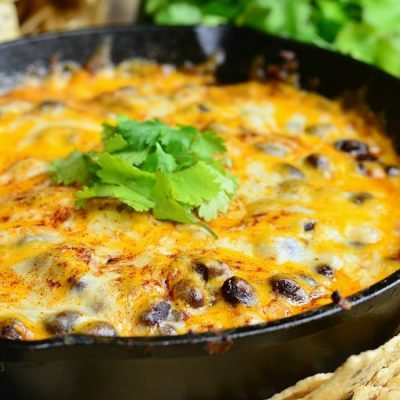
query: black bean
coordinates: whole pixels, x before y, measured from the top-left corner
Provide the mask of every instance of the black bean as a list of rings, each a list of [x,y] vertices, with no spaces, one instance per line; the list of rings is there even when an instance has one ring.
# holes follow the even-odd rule
[[[252,286],[245,280],[236,276],[226,279],[221,289],[222,295],[226,301],[234,305],[241,303],[242,304],[249,306],[255,305],[257,302],[257,297],[255,292]]]
[[[86,288],[88,284],[85,280],[79,279],[77,280],[71,279],[71,286],[72,290],[76,291],[76,292],[80,293]]]
[[[144,312],[140,317],[141,322],[146,325],[150,326],[151,325],[155,325],[164,320],[168,317],[171,307],[170,303],[166,300],[153,304],[149,310]]]
[[[275,277],[271,279],[272,287],[274,292],[285,297],[294,303],[298,304],[302,304],[306,303],[309,299],[306,293],[297,283],[297,282],[290,278],[277,278]]]
[[[200,262],[199,262],[194,265],[194,269],[196,273],[200,275],[205,282],[207,282],[209,279],[209,271],[208,267],[204,264]]]
[[[350,199],[354,204],[361,205],[365,203],[367,201],[373,198],[372,194],[371,194],[367,192],[357,192],[352,194],[351,193]]]
[[[322,155],[318,154],[311,154],[305,158],[305,162],[310,166],[316,169],[324,170],[328,170],[330,165],[328,158]]]
[[[355,156],[366,155],[370,153],[369,150],[369,146],[363,142],[357,140],[351,139],[345,139],[343,140],[339,140],[334,143],[335,148],[340,151],[348,153]]]
[[[339,306],[343,309],[345,310],[349,310],[352,308],[352,304],[351,301],[341,296],[340,292],[337,290],[331,294],[331,296],[333,303]]]
[[[287,147],[282,144],[278,143],[259,143],[255,145],[255,146],[264,153],[272,156],[279,157],[283,157],[288,154],[289,151]]]
[[[220,277],[232,275],[231,271],[228,265],[213,258],[207,257],[202,257],[196,261],[194,268],[197,273],[202,276],[205,281],[216,277]]]
[[[315,229],[316,223],[313,221],[309,221],[304,224],[303,228],[305,232],[313,231]]]
[[[21,340],[27,338],[28,329],[26,327],[22,322],[18,320],[13,318],[14,319],[8,319],[4,321],[0,322],[0,337],[12,340]]]
[[[71,311],[67,310],[69,311],[64,311],[56,314],[45,321],[45,326],[47,331],[52,334],[58,336],[67,334],[72,332],[74,328],[76,322],[80,315],[77,311]]]
[[[115,328],[109,323],[105,321],[91,321],[82,326],[79,327],[75,332],[79,333],[96,336],[111,337],[117,336],[117,332]]]
[[[316,268],[317,273],[324,276],[328,278],[333,278],[335,274],[335,272],[333,268],[330,265],[324,264],[320,265],[319,264]]]
[[[185,279],[180,281],[173,287],[172,292],[174,299],[178,299],[182,300],[189,305],[194,308],[198,308],[204,306],[205,302],[205,298],[203,292],[200,287],[196,286],[195,282]]]
[[[198,107],[199,111],[204,112],[208,112],[211,110],[205,105],[200,103],[197,107]]]
[[[351,246],[358,247],[362,247],[366,245],[367,244],[358,240],[353,240],[355,241],[350,241],[347,243]]]
[[[38,104],[37,108],[41,111],[46,112],[51,112],[58,111],[64,108],[65,107],[65,103],[55,100],[47,100]]]
[[[396,177],[400,175],[400,168],[397,166],[393,165],[389,165],[385,167],[385,171],[387,175],[392,177]]]

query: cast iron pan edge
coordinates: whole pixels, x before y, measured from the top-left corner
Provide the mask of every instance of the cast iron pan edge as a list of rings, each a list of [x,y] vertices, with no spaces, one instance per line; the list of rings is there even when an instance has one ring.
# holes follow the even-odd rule
[[[86,356],[103,358],[105,353],[109,357],[119,359],[137,357],[185,357],[198,356],[209,352],[207,344],[222,343],[221,349],[224,353],[224,343],[232,344],[229,348],[230,352],[241,349],[247,349],[261,345],[269,345],[312,334],[343,322],[364,303],[372,300],[399,285],[400,277],[400,270],[374,285],[347,298],[352,302],[353,306],[351,310],[345,310],[333,304],[320,307],[314,310],[263,324],[209,333],[179,335],[175,336],[141,337],[117,337],[105,338],[82,335],[69,335],[62,337],[36,341],[15,341],[4,339],[0,339],[1,360],[18,360],[20,355],[25,361],[46,361],[50,356],[50,359],[69,359],[68,348],[74,347],[89,348],[88,352],[82,351]],[[99,351],[93,353],[89,352],[94,346],[98,350],[113,350],[106,353]],[[58,349],[57,356],[53,353]],[[45,350],[51,350],[50,354]]]
[[[210,352],[209,343],[222,343],[221,351],[224,351],[224,343],[234,344],[229,351],[280,342],[312,334],[347,320],[363,304],[372,300],[399,285],[400,279],[400,270],[387,278],[349,298],[353,305],[351,310],[344,310],[332,304],[298,315],[263,324],[211,333],[180,335],[181,336],[99,338],[80,335],[72,335],[61,338],[22,342],[0,339],[0,347],[3,360],[17,360],[21,357],[26,361],[45,361],[49,355],[47,350],[53,350],[50,358],[64,359],[69,358],[67,348],[82,348],[82,354],[89,355],[84,349],[95,347],[106,352],[98,351],[92,354],[96,357],[128,358],[196,356]],[[96,36],[99,40],[105,36],[112,36],[121,33],[180,36],[190,35],[198,38],[200,46],[189,52],[189,59],[194,62],[199,62],[217,50],[233,32],[236,35],[249,35],[265,42],[272,42],[280,49],[293,49],[300,55],[300,69],[302,52],[319,55],[321,60],[327,55],[357,69],[368,70],[375,79],[385,81],[387,86],[393,84],[400,87],[400,82],[395,78],[379,70],[344,56],[301,43],[258,33],[248,29],[234,28],[229,26],[209,28],[201,27],[177,27],[130,26],[126,27],[109,27],[58,33],[50,33],[6,43],[0,45],[0,56],[8,51],[11,57],[0,57],[0,74],[5,82],[11,75],[13,79],[26,70],[27,65],[23,56],[28,51],[33,52],[49,43],[53,44],[50,51],[44,59],[39,51],[37,59],[39,65],[46,65],[50,54],[60,55],[63,59],[83,62],[94,52],[92,47],[82,51],[69,47],[64,49],[63,41],[73,37],[81,41],[84,37]],[[182,62],[177,48],[177,54],[170,54],[168,60],[156,50],[148,49],[144,43],[144,55],[162,62],[168,61],[178,63]],[[245,80],[248,65],[243,65],[236,75],[228,76],[227,81]],[[335,81],[325,86],[326,81],[322,81],[322,90],[329,96],[337,96]],[[348,89],[360,87],[356,79]],[[231,59],[241,56],[233,53]],[[389,127],[389,134],[393,135],[397,132],[391,132]],[[136,54],[127,52],[129,57]],[[230,60],[229,53],[226,59]]]

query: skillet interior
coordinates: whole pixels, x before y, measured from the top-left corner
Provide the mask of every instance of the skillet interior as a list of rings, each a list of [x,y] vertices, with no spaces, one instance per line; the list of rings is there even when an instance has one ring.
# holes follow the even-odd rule
[[[400,82],[384,73],[346,57],[299,43],[267,36],[248,30],[229,27],[211,28],[166,28],[141,26],[97,29],[58,34],[50,34],[6,44],[0,46],[0,73],[3,77],[16,77],[34,64],[36,72],[43,71],[52,56],[83,62],[92,54],[93,50],[106,34],[113,39],[113,59],[117,62],[130,57],[142,57],[164,62],[180,64],[188,60],[196,63],[202,61],[217,50],[223,50],[225,57],[217,72],[220,83],[236,82],[246,80],[250,64],[255,56],[263,55],[268,63],[278,61],[278,54],[283,49],[296,51],[299,60],[301,81],[305,87],[316,78],[320,81],[316,91],[326,96],[335,97],[345,91],[367,86],[366,101],[377,112],[385,111],[388,133],[392,136],[398,149],[400,148],[400,136],[396,135],[400,125],[400,117],[397,111],[397,99],[400,93]],[[157,357],[167,358],[203,356],[211,351],[222,352],[233,344],[228,353],[239,353],[264,346],[284,345],[300,337],[310,337],[319,332],[325,332],[326,340],[336,337],[335,326],[347,326],[347,336],[356,334],[355,321],[365,320],[363,340],[338,338],[338,354],[325,364],[321,355],[319,368],[315,362],[308,371],[303,367],[303,375],[317,371],[330,369],[352,352],[356,352],[377,344],[392,334],[397,327],[397,323],[392,314],[400,302],[399,271],[388,278],[352,297],[353,310],[345,311],[336,306],[328,306],[300,315],[271,323],[210,334],[187,335],[177,337],[96,339],[78,336],[33,342],[13,342],[0,340],[1,357],[3,361],[43,361],[91,358],[123,359]],[[290,383],[302,375],[297,372],[283,377],[274,384],[254,392],[264,395]],[[206,343],[224,343],[213,347]],[[332,354],[332,346],[324,351]],[[312,338],[308,348],[313,349]],[[389,323],[381,323],[390,317]],[[260,369],[258,361],[254,366]]]

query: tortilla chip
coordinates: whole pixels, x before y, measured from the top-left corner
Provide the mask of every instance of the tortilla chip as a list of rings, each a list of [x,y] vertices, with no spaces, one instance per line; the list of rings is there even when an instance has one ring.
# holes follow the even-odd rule
[[[0,41],[11,40],[19,37],[20,32],[19,29],[19,25],[18,18],[15,5],[13,1],[0,0]]]
[[[363,386],[369,387],[371,393],[373,388],[382,389],[382,388],[399,389],[398,385],[400,372],[400,336],[397,336],[379,348],[375,350],[365,352],[357,356],[352,356],[335,372],[331,378],[312,393],[304,397],[304,400],[344,400],[351,399],[356,390],[368,390],[359,388]],[[370,399],[375,399],[372,393]]]
[[[400,391],[398,390],[391,389],[373,386],[367,385],[369,386],[362,386],[356,389],[353,394],[349,399],[354,400],[396,400],[400,399]]]
[[[395,337],[382,346],[375,350],[368,351],[351,357],[340,367],[332,374],[320,374],[310,378],[301,381],[294,386],[272,397],[270,400],[390,400],[400,400],[400,335]]]
[[[322,384],[330,378],[332,374],[322,374],[322,373],[307,378],[302,380],[298,382],[293,386],[288,388],[282,392],[273,396],[270,400],[298,400],[302,399],[309,394],[315,390]]]

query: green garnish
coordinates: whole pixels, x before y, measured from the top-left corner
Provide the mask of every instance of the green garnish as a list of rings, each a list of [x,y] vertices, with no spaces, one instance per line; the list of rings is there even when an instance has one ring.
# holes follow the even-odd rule
[[[50,167],[54,182],[65,185],[80,184],[84,186],[75,194],[78,208],[85,206],[88,199],[111,197],[117,199],[137,211],[141,212],[151,210],[157,219],[190,224],[198,224],[211,231],[202,221],[209,221],[217,217],[218,213],[227,211],[231,200],[235,195],[237,184],[235,177],[225,169],[228,160],[215,157],[227,151],[223,139],[211,130],[203,133],[190,126],[171,127],[157,119],[141,122],[118,116],[116,125],[103,124],[102,139],[105,151],[73,152],[68,157],[53,161]]]
[[[358,59],[375,65],[396,76],[400,76],[400,0],[395,0],[145,0],[145,10],[157,24],[178,25],[186,25],[201,24],[214,25],[232,23],[242,26],[248,26],[262,31],[311,43],[348,54]]]

